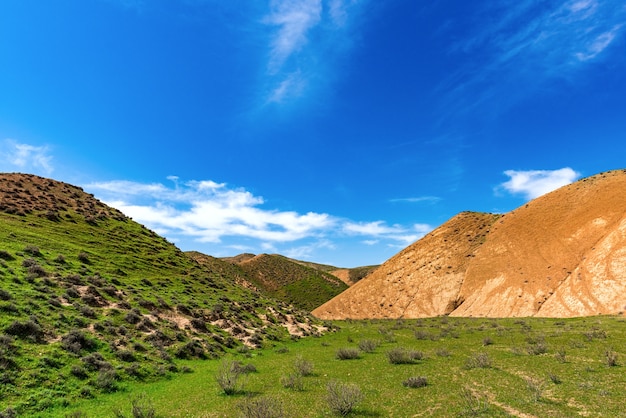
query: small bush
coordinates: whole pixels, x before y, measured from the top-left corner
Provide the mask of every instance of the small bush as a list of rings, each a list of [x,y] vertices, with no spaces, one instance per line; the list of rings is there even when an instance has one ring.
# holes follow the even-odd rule
[[[412,376],[414,377],[410,377],[404,381],[403,382],[403,386],[411,388],[419,388],[424,387],[428,385],[427,378],[422,376]]]
[[[451,356],[451,352],[448,349],[444,348],[438,348],[435,350],[435,354],[440,357],[447,357]]]
[[[304,377],[309,376],[313,374],[314,366],[312,362],[303,358],[299,355],[294,362],[294,371]]]
[[[544,389],[544,381],[530,377],[525,378],[527,388],[531,397],[531,401],[536,402],[540,401],[542,397]]]
[[[96,349],[98,345],[97,341],[89,337],[83,332],[79,330],[71,330],[68,334],[64,335],[61,339],[61,347],[65,350],[75,354],[79,354],[83,350],[91,350]]]
[[[101,370],[100,371],[97,378],[95,382],[95,386],[102,391],[108,393],[115,392],[117,389],[116,378],[117,380],[117,374],[115,370],[111,368],[107,369]]]
[[[358,349],[354,348],[340,348],[336,353],[336,358],[340,360],[344,360],[357,359],[360,357],[360,352]]]
[[[492,338],[488,336],[484,338],[483,339],[483,346],[493,345],[492,344],[494,343]]]
[[[239,365],[237,362],[227,360],[223,360],[215,376],[216,381],[223,392],[227,395],[233,395],[242,391],[243,389],[243,384],[240,379],[242,375]]]
[[[489,410],[489,403],[484,397],[480,396],[474,392],[471,388],[467,387],[462,387],[460,395],[462,408],[461,413],[462,416],[477,416],[482,414],[486,414]]]
[[[83,263],[84,264],[90,264],[90,262],[89,255],[85,252],[80,252],[77,257],[79,261]]]
[[[373,352],[377,349],[379,345],[379,341],[370,339],[364,339],[366,340],[361,340],[358,345],[359,349],[364,352],[368,353],[372,353]]]
[[[605,362],[608,367],[613,367],[618,366],[618,354],[613,350],[609,348],[605,350]]]
[[[549,379],[555,384],[561,384],[562,382],[561,378],[559,376],[552,372],[549,372],[548,375]]]
[[[14,260],[14,257],[8,251],[4,250],[0,250],[0,259],[2,259],[8,261]]]
[[[144,393],[135,398],[131,400],[131,411],[133,418],[156,418],[156,413],[151,401]]]
[[[24,248],[24,252],[32,256],[36,256],[34,257],[41,256],[41,254],[40,250],[37,246],[31,245],[29,245]]]
[[[348,383],[343,383],[336,381],[332,381],[327,384],[327,391],[326,400],[329,407],[333,413],[341,416],[345,416],[351,413],[358,403],[362,401],[363,397],[361,390],[356,384]]]
[[[12,295],[7,291],[3,289],[0,289],[0,300],[7,301],[12,299]]]
[[[248,397],[239,403],[237,406],[240,412],[240,416],[243,418],[282,418],[287,417],[284,411],[282,403],[278,400],[272,397],[264,396],[259,397]]]
[[[558,349],[555,354],[555,359],[561,363],[565,363],[566,361],[566,352],[565,348],[562,347]]]
[[[280,381],[281,385],[286,388],[298,391],[303,391],[305,387],[303,378],[301,374],[296,372],[281,376]]]
[[[391,364],[410,364],[417,360],[422,360],[424,356],[422,351],[409,350],[400,347],[396,347],[387,352],[387,358]]]
[[[469,357],[466,362],[465,367],[466,369],[483,368],[492,368],[492,363],[491,359],[487,353],[476,353]]]
[[[528,354],[533,355],[537,355],[544,354],[548,352],[548,347],[544,339],[542,338],[530,343],[527,347],[527,350]]]
[[[30,339],[36,342],[41,342],[44,336],[44,332],[39,324],[32,320],[29,320],[24,322],[15,321],[8,326],[5,331],[5,333],[23,339]]]

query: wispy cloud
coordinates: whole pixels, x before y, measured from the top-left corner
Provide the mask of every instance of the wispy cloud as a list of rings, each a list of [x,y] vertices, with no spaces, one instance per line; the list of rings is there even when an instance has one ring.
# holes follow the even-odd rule
[[[268,56],[263,83],[267,85],[264,103],[281,104],[303,96],[307,89],[317,86],[327,80],[327,75],[334,59],[345,51],[345,46],[350,43],[347,39],[349,33],[347,29],[356,8],[364,0],[271,0],[269,13],[260,21],[269,32]]]
[[[48,176],[53,172],[52,157],[48,146],[37,146],[18,142],[12,139],[6,139],[0,142],[0,171],[19,171]]]
[[[568,167],[556,170],[532,170],[524,171],[508,170],[503,173],[511,179],[503,183],[498,187],[512,194],[521,194],[528,200],[536,198],[542,195],[573,182],[579,178],[580,174]]]
[[[538,2],[534,0],[487,2],[487,10],[477,10],[477,16],[489,16],[489,20],[482,18],[476,20],[476,24],[462,41],[452,46],[451,54],[461,54],[470,59],[467,64],[461,67],[441,84],[440,88],[445,98],[445,106],[449,107],[456,103],[452,113],[477,106],[496,99],[500,105],[508,101],[513,101],[556,78],[569,79],[580,74],[588,67],[617,49],[612,48],[626,31],[626,9],[621,1],[577,0]],[[463,100],[471,96],[472,103]]]
[[[322,0],[273,0],[271,3],[271,13],[264,19],[264,23],[273,26],[277,28],[270,47],[270,60],[268,65],[270,73],[274,73],[278,71],[292,54],[300,50],[308,41],[308,32],[313,28],[318,25],[321,20],[322,6]]]
[[[440,202],[442,198],[435,196],[421,196],[417,197],[398,198],[390,199],[390,202],[395,203],[419,203],[434,204]]]

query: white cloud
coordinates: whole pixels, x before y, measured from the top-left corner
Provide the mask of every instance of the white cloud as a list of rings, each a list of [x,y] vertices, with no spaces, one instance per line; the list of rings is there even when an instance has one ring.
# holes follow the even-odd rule
[[[356,8],[361,2],[354,0],[271,0],[268,14],[261,21],[264,33],[268,33],[270,41],[267,47],[268,55],[263,81],[263,105],[274,104],[284,104],[300,98],[313,87],[318,87],[329,81],[335,73],[331,67],[338,58],[345,56],[349,42],[349,24],[355,14]]]
[[[271,13],[263,20],[266,24],[279,27],[273,38],[271,45],[269,68],[271,73],[277,72],[287,59],[295,52],[302,48],[308,41],[307,34],[309,30],[317,25],[321,19],[322,4],[321,0],[273,0],[271,3]]]
[[[359,222],[322,213],[310,212],[304,213],[267,208],[264,199],[241,188],[231,188],[227,184],[210,181],[183,181],[170,175],[173,184],[169,186],[159,183],[140,183],[129,181],[113,181],[88,184],[82,187],[108,204],[120,210],[130,217],[176,242],[187,242],[186,246],[220,245],[218,252],[239,248],[254,252],[280,252],[294,258],[309,258],[323,250],[334,250],[337,241],[350,240],[360,236],[369,245],[387,245],[392,242],[396,245],[406,245],[420,238],[432,229],[429,225],[417,224],[411,226],[389,225],[385,221]]]
[[[349,221],[343,224],[343,230],[346,234],[357,235],[361,235],[394,240],[407,245],[419,239],[432,229],[431,225],[423,224],[416,224],[409,228],[399,225],[388,226],[384,221],[364,222],[355,222]],[[374,240],[366,240],[363,242],[367,243],[367,241],[374,242]]]
[[[521,194],[528,200],[533,199],[563,186],[571,183],[579,178],[580,174],[568,167],[556,170],[534,170],[524,171],[508,170],[503,173],[511,179],[501,184],[499,187],[513,194]]]
[[[53,172],[52,157],[47,146],[36,146],[18,142],[12,139],[6,139],[0,143],[0,167],[2,171],[19,171],[48,176]]]
[[[225,185],[211,181],[191,181],[172,189],[162,184],[147,184],[123,181],[86,184],[85,188],[99,195],[112,206],[117,208],[129,216],[147,225],[151,228],[194,237],[198,242],[219,242],[223,236],[243,236],[270,242],[286,242],[298,240],[329,228],[336,221],[328,215],[310,212],[305,214],[288,211],[262,209],[263,199],[241,189],[228,189]]]

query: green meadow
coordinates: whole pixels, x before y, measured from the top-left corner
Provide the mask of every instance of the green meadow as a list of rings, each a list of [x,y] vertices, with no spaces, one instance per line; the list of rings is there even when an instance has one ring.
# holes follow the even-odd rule
[[[623,416],[626,376],[623,365],[626,323],[623,317],[595,317],[568,319],[523,318],[488,319],[439,317],[417,320],[335,322],[339,329],[319,337],[309,337],[252,350],[242,348],[234,349],[222,359],[181,361],[176,364],[187,372],[153,383],[123,383],[117,392],[79,401],[69,407],[49,411],[39,416],[70,417],[141,416],[172,417],[320,417],[345,415],[357,417],[468,416],[519,416],[524,417]],[[329,400],[329,384],[337,386],[348,399],[348,410],[341,410]],[[233,364],[237,367],[232,393],[227,395],[217,380]]]

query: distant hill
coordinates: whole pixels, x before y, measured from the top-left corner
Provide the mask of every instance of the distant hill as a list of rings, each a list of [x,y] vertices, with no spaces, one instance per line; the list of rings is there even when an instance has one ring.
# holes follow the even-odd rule
[[[8,407],[15,409],[20,416],[58,404],[64,404],[77,398],[115,390],[120,381],[157,379],[177,371],[176,359],[193,358],[212,358],[243,344],[254,346],[271,344],[294,335],[317,334],[319,327],[306,313],[240,285],[244,272],[239,266],[214,258],[199,263],[156,234],[74,186],[30,174],[0,174],[0,381],[0,414]]]
[[[365,318],[405,318],[441,315],[502,317],[531,316],[566,317],[622,313],[626,307],[626,170],[616,170],[586,178],[540,197],[505,215],[482,214],[467,212],[461,213],[387,261],[369,276],[312,312],[315,316],[326,319]]]
[[[334,267],[294,260],[277,254],[262,254],[254,256],[246,254],[226,259],[241,268],[245,275],[245,279],[255,288],[274,298],[293,305],[301,309],[309,311],[337,295],[346,289],[347,285],[331,274],[322,270],[334,270]]]

